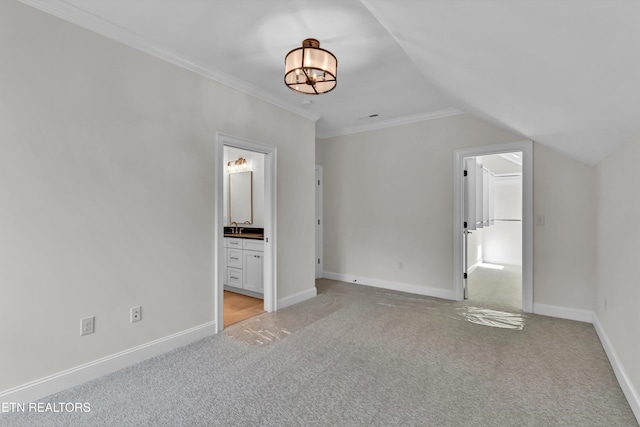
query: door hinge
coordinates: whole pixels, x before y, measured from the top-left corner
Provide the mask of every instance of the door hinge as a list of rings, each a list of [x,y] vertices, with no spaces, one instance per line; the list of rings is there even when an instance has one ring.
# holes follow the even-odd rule
[[[318,259],[318,264],[320,264],[320,259]]]
[[[319,225],[320,225],[320,221],[318,218],[317,223]]]
[[[317,183],[318,186],[320,186],[320,180],[318,180]]]
[[[465,178],[468,174],[467,170],[464,170],[463,172],[463,176],[465,176]]]
[[[465,279],[466,281],[467,277],[467,273],[463,273],[463,279]]]
[[[467,226],[467,222],[463,222],[463,228],[469,228]]]

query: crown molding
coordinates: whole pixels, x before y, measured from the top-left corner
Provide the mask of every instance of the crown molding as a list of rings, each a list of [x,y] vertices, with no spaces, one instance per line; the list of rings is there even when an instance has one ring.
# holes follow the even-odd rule
[[[62,0],[17,0],[20,2],[83,28],[170,63],[227,86],[315,122],[321,117],[302,108],[297,108],[287,104],[276,98],[266,91],[258,87],[236,78],[228,74],[201,63],[184,58],[170,51],[163,48],[143,37],[104,19],[76,7]]]
[[[297,115],[316,122],[321,116],[302,108],[293,106],[283,102],[261,88],[197,61],[186,59],[154,43],[143,37],[104,19],[81,9],[62,0],[17,0],[20,2],[46,13],[142,52],[168,62],[226,86],[247,94],[268,103]],[[465,113],[455,108],[447,108],[435,111],[385,120],[381,120],[361,125],[337,129],[326,132],[316,132],[316,138],[322,139],[418,122],[456,115]]]
[[[316,135],[317,139],[325,139],[338,136],[341,136],[396,126],[409,124],[427,120],[431,120],[439,118],[464,114],[464,112],[455,108],[447,108],[430,112],[384,120],[377,121],[361,125],[344,128],[326,132],[320,132],[316,131]]]

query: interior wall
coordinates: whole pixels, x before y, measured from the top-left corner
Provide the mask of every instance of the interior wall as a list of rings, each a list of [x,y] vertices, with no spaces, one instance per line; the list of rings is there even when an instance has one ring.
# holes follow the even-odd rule
[[[494,126],[468,115],[461,115],[317,141],[317,162],[322,162],[325,174],[324,191],[324,262],[325,272],[403,283],[429,288],[448,290],[453,296],[453,223],[453,153],[455,149],[496,144],[523,140],[520,136]],[[595,280],[595,214],[595,169],[539,144],[534,144],[534,214],[546,216],[546,225],[534,227],[534,303],[587,310],[594,310]]]
[[[0,390],[5,390],[214,320],[213,257],[214,215],[214,164],[222,161],[214,158],[217,131],[277,147],[278,298],[284,298],[314,287],[314,122],[80,28],[15,1],[1,1],[0,6],[0,231],[0,334],[2,338]],[[80,337],[80,318],[95,315],[95,334]],[[129,308],[142,305],[142,322],[129,323]]]
[[[242,226],[248,228],[264,228],[264,154],[236,148],[225,146],[222,165],[226,165],[228,161],[233,161],[241,157],[247,160],[251,171],[253,172],[252,180],[253,214],[253,224]],[[225,172],[223,176],[223,223],[229,225],[228,213],[229,193],[229,173]]]
[[[597,294],[596,315],[628,375],[628,379],[635,389],[636,399],[634,409],[639,417],[638,409],[640,386],[640,312],[640,280],[635,272],[640,258],[640,208],[640,177],[636,172],[636,164],[640,156],[640,133],[627,142],[599,164],[596,169],[597,193]]]
[[[484,249],[483,258],[485,262],[492,263],[514,265],[522,265],[522,176],[508,177],[495,176],[494,181],[494,225],[484,229],[482,244]]]
[[[395,127],[326,139],[316,141],[319,153],[317,160],[324,166],[324,266],[325,272],[390,281],[453,292],[453,154],[455,149],[522,140],[519,136],[467,115],[459,115]]]
[[[536,311],[535,303],[591,311],[595,310],[596,242],[596,233],[595,168],[580,162],[540,144],[534,144],[534,311]],[[544,216],[544,225],[539,225],[538,220]]]

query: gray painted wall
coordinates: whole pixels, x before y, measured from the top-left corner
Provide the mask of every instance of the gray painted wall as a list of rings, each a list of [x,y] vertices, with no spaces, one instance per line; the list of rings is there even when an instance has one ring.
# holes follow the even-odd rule
[[[640,133],[630,140],[597,166],[597,233],[598,239],[597,262],[597,296],[596,313],[599,320],[628,375],[628,379],[635,389],[636,397],[640,391],[640,295],[640,280],[636,271],[640,257],[640,176],[636,172],[636,164],[640,156]],[[640,399],[636,398],[634,409],[638,418]]]
[[[0,6],[0,300],[0,334],[2,338],[0,390],[11,388],[214,320],[213,257],[214,210],[214,163],[216,131],[278,147],[277,195],[278,229],[278,299],[314,288],[314,123],[254,98],[13,1],[1,1]],[[96,331],[93,335],[79,336],[81,317],[96,316]],[[143,322],[129,323],[129,308],[142,304]]]
[[[363,133],[316,141],[317,162],[324,166],[324,269],[328,272],[396,282],[453,292],[453,153],[455,149],[518,141],[521,137],[468,115],[460,115]],[[534,303],[593,311],[595,298],[595,213],[595,169],[539,144],[534,144],[534,213],[546,215],[546,225],[534,229]]]

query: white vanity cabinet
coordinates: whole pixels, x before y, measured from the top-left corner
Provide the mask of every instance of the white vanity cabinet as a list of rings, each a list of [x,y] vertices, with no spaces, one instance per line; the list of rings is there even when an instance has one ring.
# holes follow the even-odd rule
[[[252,291],[254,292],[263,293],[263,252],[244,250],[243,253],[243,289]]]
[[[225,287],[232,291],[249,295],[261,297],[264,291],[263,284],[263,275],[264,241],[255,239],[229,238],[225,238],[226,264],[226,271],[224,283]]]

